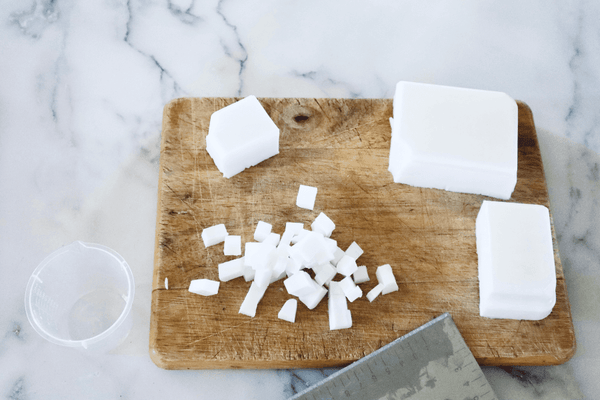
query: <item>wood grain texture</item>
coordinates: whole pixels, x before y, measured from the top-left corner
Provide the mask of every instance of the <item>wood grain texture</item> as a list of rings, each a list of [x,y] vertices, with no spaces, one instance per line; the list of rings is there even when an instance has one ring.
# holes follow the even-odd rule
[[[565,363],[575,352],[575,338],[564,276],[553,229],[557,282],[557,302],[550,316],[540,321],[497,320],[479,317],[475,220],[484,196],[448,192],[393,183],[387,168],[391,130],[388,119],[392,114],[392,99],[323,99],[265,98],[259,99],[281,131],[280,154],[225,180],[204,149],[211,113],[240,99],[236,98],[183,98],[172,101],[164,108],[150,335],[150,356],[159,367],[170,369],[249,368],[309,368],[347,365],[445,312],[449,312],[480,365],[544,365]],[[217,264],[235,257],[223,256],[223,244],[205,248],[200,236],[203,228],[224,222],[230,234],[240,234],[243,242],[251,241],[258,220],[270,222],[275,232],[282,233],[286,222],[304,222],[307,227],[322,210],[338,225],[332,236],[343,250],[354,240],[365,250],[358,263],[367,266],[372,280],[361,285],[364,294],[376,285],[375,268],[390,263],[401,289],[369,303],[364,296],[349,305],[353,319],[352,329],[329,331],[326,300],[310,311],[300,302],[295,324],[277,319],[278,311],[289,297],[281,281],[270,285],[253,319],[237,312],[250,284],[240,278],[221,284],[219,294],[208,298],[187,292],[190,280],[204,278],[218,280]],[[532,113],[526,104],[519,102],[519,164],[517,185],[510,201],[550,206]],[[319,187],[314,212],[294,206],[299,184]],[[169,280],[169,290],[164,289],[164,278]]]

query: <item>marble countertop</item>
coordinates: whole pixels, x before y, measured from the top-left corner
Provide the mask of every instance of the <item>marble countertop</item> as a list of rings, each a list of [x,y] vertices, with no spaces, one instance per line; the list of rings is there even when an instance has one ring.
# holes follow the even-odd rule
[[[70,0],[5,0],[0,13],[0,271],[0,397],[14,399],[127,398],[284,399],[335,370],[166,371],[155,366],[148,355],[150,308],[162,109],[172,98],[194,96],[324,97],[391,98],[397,81],[405,80],[501,91],[531,106],[539,137],[576,332],[577,353],[562,366],[483,368],[499,398],[592,398],[600,392],[600,247],[600,24],[600,3],[591,1],[505,1],[501,2],[449,1],[410,2],[406,1],[266,1],[122,0],[87,2]],[[100,243],[117,250],[132,267],[136,284],[133,329],[125,342],[110,354],[93,355],[45,342],[27,322],[23,301],[27,280],[38,263],[51,251],[77,240]]]

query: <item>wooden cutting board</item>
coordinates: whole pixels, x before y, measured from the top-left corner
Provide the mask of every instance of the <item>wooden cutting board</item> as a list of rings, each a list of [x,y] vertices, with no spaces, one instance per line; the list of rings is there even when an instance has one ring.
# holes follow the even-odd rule
[[[566,286],[553,227],[557,282],[557,302],[550,316],[540,321],[522,321],[479,317],[475,220],[484,196],[425,189],[394,183],[387,169],[391,130],[388,119],[392,116],[392,99],[344,99],[266,98],[259,99],[280,130],[280,154],[229,179],[223,178],[204,148],[211,114],[240,98],[181,98],[171,102],[164,108],[150,335],[150,356],[158,366],[168,369],[253,368],[309,368],[347,365],[448,311],[480,365],[543,365],[564,363],[575,353],[575,339]],[[332,237],[343,250],[355,240],[365,251],[358,261],[367,266],[372,280],[360,285],[365,294],[376,285],[375,270],[378,265],[391,264],[400,289],[370,303],[364,296],[349,305],[353,320],[352,329],[329,331],[326,300],[310,311],[300,301],[295,324],[277,319],[278,311],[289,297],[281,280],[270,285],[253,318],[237,313],[250,284],[240,278],[221,284],[218,296],[205,297],[187,292],[190,280],[202,278],[218,280],[217,264],[236,257],[224,257],[222,244],[206,248],[201,239],[202,229],[224,222],[230,234],[242,235],[242,242],[253,241],[253,233],[259,219],[271,223],[275,232],[282,233],[286,222],[304,222],[306,228],[321,211],[328,215],[337,225]],[[532,113],[527,105],[519,101],[519,158],[517,186],[510,201],[550,205]],[[295,201],[300,184],[319,187],[314,212],[296,207]]]

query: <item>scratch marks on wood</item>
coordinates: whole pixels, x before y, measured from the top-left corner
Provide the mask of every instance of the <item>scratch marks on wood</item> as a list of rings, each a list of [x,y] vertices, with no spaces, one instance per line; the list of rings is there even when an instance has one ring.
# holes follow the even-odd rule
[[[214,333],[203,337],[193,341],[189,343],[192,344],[196,344],[203,341],[215,336],[220,336],[226,332],[233,330],[256,321],[255,320],[261,318],[259,317],[255,317],[254,319],[246,321],[238,325],[227,328]]]

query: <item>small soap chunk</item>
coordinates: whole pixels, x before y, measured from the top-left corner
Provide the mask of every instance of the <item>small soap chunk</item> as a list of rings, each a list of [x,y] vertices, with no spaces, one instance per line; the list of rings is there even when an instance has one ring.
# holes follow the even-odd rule
[[[348,255],[356,260],[360,257],[363,253],[364,252],[356,242],[352,242],[352,243],[348,248],[344,254]]]
[[[289,247],[292,242],[292,240],[299,232],[303,230],[303,223],[299,223],[287,222],[286,227],[283,234],[280,239],[278,246],[280,248],[285,247]]]
[[[348,300],[348,301],[352,302],[358,298],[362,296],[362,291],[354,282],[352,278],[349,276],[340,281],[340,286]]]
[[[289,249],[290,256],[300,262],[304,265],[309,266],[313,264],[320,264],[331,261],[334,257],[333,252],[325,237],[321,234],[317,232],[308,231],[308,233],[303,236],[301,240]]]
[[[256,270],[254,279],[253,283],[256,283],[256,285],[262,288],[264,287],[265,288],[270,284],[271,280],[273,274],[271,269],[267,268],[261,268],[263,269],[258,269]]]
[[[352,325],[351,313],[347,306],[347,301],[343,291],[340,286],[340,282],[331,281],[330,284],[328,303],[328,313],[330,330],[345,329],[350,328]]]
[[[384,285],[380,283],[379,284],[375,286],[372,290],[368,292],[366,296],[369,301],[372,302],[376,299],[375,298],[379,296],[382,292]]]
[[[409,82],[398,82],[393,102],[393,122],[388,170],[392,173],[394,182],[429,188],[445,189],[450,191],[481,194],[504,199],[510,198],[517,181],[517,164],[518,108],[516,102],[505,93]]]
[[[249,266],[244,265],[244,269],[243,276],[245,281],[247,282],[252,281],[254,280],[256,271],[251,267]]]
[[[326,237],[330,237],[332,233],[335,228],[335,224],[328,216],[321,212],[314,221],[311,225],[311,230],[321,233]]]
[[[330,262],[335,266],[337,266],[338,263],[345,254],[345,253],[342,249],[337,246],[336,247],[334,250],[334,259]]]
[[[379,283],[383,285],[382,292],[383,295],[390,293],[399,289],[391,267],[389,264],[384,264],[386,265],[379,266],[376,271],[376,276]]]
[[[207,279],[199,279],[190,281],[189,292],[205,296],[211,296],[217,294],[219,289],[220,282]]]
[[[295,299],[288,299],[281,309],[278,314],[278,318],[289,322],[294,323],[297,309],[297,300]]]
[[[233,279],[244,276],[245,267],[244,264],[244,257],[232,260],[222,263],[218,264],[219,281],[226,282]]]
[[[255,96],[249,96],[217,111],[211,115],[208,133],[206,137],[206,149],[217,167],[224,177],[229,178],[279,153],[279,129],[271,119]]]
[[[164,283],[165,288],[167,291],[169,287],[168,286],[168,278],[165,278]]]
[[[302,269],[302,264],[292,258],[288,258],[287,263],[285,269],[287,276],[290,277]]]
[[[277,281],[286,277],[286,270],[285,268],[287,264],[287,257],[284,259],[279,257],[272,269],[272,277],[271,275],[270,283]]]
[[[318,188],[304,185],[300,185],[299,190],[297,197],[296,204],[298,207],[310,210],[313,210],[316,198],[317,193],[317,189]]]
[[[201,236],[203,240],[205,247],[208,247],[223,242],[228,235],[228,233],[224,224],[219,224],[202,230]]]
[[[358,284],[366,282],[370,280],[366,266],[358,266],[356,271],[353,274],[353,276],[355,284]]]
[[[301,240],[307,235],[312,231],[310,231],[308,230],[303,228],[295,234],[292,238],[291,243],[294,244],[298,243]]]
[[[259,257],[259,254],[261,250],[261,243],[259,242],[246,242],[244,248],[245,246],[244,255],[244,265],[247,266],[252,266],[252,264],[255,260],[256,257]]]
[[[337,264],[337,272],[345,276],[349,276],[353,274],[358,268],[355,260],[352,256],[344,255]]]
[[[484,317],[532,320],[541,320],[551,313],[556,301],[556,275],[549,210],[541,205],[501,202],[484,200],[476,220],[476,240],[478,259],[478,271],[480,295],[480,315]]]
[[[257,242],[261,242],[265,240],[271,232],[272,228],[272,225],[268,223],[263,221],[259,221],[255,230],[254,234],[254,238]]]
[[[245,245],[245,251],[244,262],[245,266],[249,266],[256,270],[269,267],[275,262],[277,256],[276,247],[271,244],[258,242],[247,242]]]
[[[337,272],[335,267],[329,263],[324,263],[319,266],[319,270],[315,276],[315,280],[319,285],[323,285],[330,281],[336,274]]]
[[[265,243],[270,244],[274,246],[278,246],[279,243],[281,238],[281,235],[272,232],[261,242]]]
[[[241,236],[237,235],[228,235],[224,240],[224,255],[229,256],[237,256],[241,255]]]
[[[258,303],[260,302],[264,295],[267,287],[260,287],[253,281],[248,292],[243,301],[239,309],[239,313],[250,316],[250,317],[254,317],[256,313]]]
[[[299,298],[306,306],[310,310],[314,309],[325,296],[327,294],[328,290],[319,285],[313,281],[315,290],[307,295],[301,296]]]
[[[313,283],[317,283],[312,280],[309,274],[304,271],[298,271],[290,277],[284,280],[284,285],[289,294],[299,297],[301,297],[309,294],[315,290]]]

